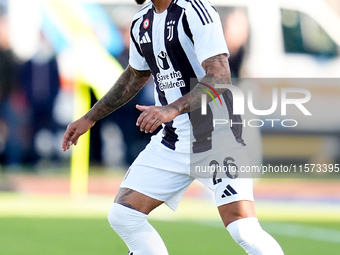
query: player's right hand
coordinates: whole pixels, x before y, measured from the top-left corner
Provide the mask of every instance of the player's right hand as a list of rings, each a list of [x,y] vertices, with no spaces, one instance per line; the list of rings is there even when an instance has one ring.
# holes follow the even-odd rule
[[[62,141],[62,149],[64,152],[69,149],[72,145],[77,145],[78,141],[78,138],[89,130],[89,129],[96,123],[84,117],[81,118],[69,124],[64,134]]]

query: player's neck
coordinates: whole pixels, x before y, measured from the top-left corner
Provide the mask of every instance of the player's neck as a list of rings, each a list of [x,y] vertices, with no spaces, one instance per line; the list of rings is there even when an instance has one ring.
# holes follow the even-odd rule
[[[172,1],[173,0],[152,0],[152,2],[154,6],[156,13],[161,13],[167,9],[170,5]]]

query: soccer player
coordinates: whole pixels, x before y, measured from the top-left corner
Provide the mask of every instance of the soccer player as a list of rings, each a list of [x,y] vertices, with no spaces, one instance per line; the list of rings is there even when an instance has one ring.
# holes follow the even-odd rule
[[[216,84],[231,84],[230,72],[228,62],[229,52],[225,41],[219,16],[208,0],[151,0],[135,16],[132,22],[130,35],[131,39],[129,65],[105,96],[101,99],[82,117],[69,125],[63,137],[62,147],[64,151],[77,144],[79,136],[85,133],[99,120],[122,106],[138,93],[152,74],[155,85],[155,106],[136,106],[141,112],[136,124],[142,132],[152,133],[162,124],[162,130],[157,133],[132,164],[123,180],[108,217],[111,226],[124,241],[133,255],[161,255],[168,254],[166,247],[159,235],[147,220],[147,215],[164,202],[172,209],[176,208],[185,190],[195,178],[213,190],[219,213],[225,226],[233,238],[250,255],[282,255],[283,251],[277,242],[260,227],[255,212],[251,178],[242,178],[228,174],[221,178],[217,174],[201,175],[192,171],[192,166],[209,166],[222,164],[236,167],[247,162],[246,147],[242,137],[242,125],[234,125],[230,127],[226,125],[212,126],[216,107],[209,103],[205,114],[201,114],[201,96],[209,89],[212,93]],[[225,107],[225,116],[236,122],[241,122],[240,116],[232,115],[232,97],[229,90],[218,89],[219,98]],[[199,81],[194,87],[189,86],[195,79]],[[136,0],[137,4],[143,4],[146,0]]]

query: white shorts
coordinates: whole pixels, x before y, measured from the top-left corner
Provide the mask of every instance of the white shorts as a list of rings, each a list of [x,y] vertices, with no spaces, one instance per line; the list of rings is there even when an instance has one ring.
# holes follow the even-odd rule
[[[246,147],[234,141],[227,145],[222,142],[218,144],[213,145],[213,149],[206,152],[192,154],[173,151],[163,145],[156,139],[152,139],[145,149],[138,156],[129,169],[121,185],[121,188],[130,188],[155,199],[162,201],[175,211],[184,193],[193,180],[197,179],[214,192],[215,196],[216,205],[219,206],[237,201],[246,200],[253,201],[253,185],[252,178],[245,178],[239,174],[236,179],[234,174],[223,172],[216,174],[218,172],[207,172],[205,167],[213,164],[235,166],[248,164],[247,151]]]

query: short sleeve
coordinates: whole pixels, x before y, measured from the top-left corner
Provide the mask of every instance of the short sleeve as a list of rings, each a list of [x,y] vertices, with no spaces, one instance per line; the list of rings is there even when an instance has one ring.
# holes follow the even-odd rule
[[[192,5],[191,8],[187,9],[187,14],[189,26],[192,34],[193,35],[194,47],[195,52],[200,63],[209,58],[217,55],[225,53],[229,55],[228,48],[225,39],[219,14],[217,12],[211,5],[207,0],[201,0],[199,5],[196,1],[192,1]]]
[[[132,23],[130,33],[130,41],[129,58],[129,62],[130,66],[137,70],[148,70],[150,69],[141,51],[139,43],[139,31],[140,21],[136,20]]]

